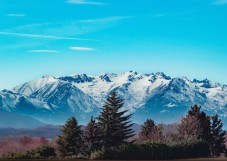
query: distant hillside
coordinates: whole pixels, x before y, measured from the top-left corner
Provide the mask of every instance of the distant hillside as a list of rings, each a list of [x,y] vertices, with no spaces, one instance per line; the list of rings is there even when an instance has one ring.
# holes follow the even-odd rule
[[[29,129],[30,128],[35,128],[40,127],[45,125],[45,124],[33,118],[28,116],[24,116],[17,114],[8,112],[0,111],[0,128],[14,128],[18,129],[25,128]],[[0,136],[2,133],[3,132],[0,132]]]
[[[61,131],[60,130],[62,126],[59,126],[47,125],[42,127],[31,129],[23,129],[5,128],[0,128],[0,139],[4,138],[13,137],[25,136],[38,137],[43,137],[51,139],[55,138],[60,135],[61,135]],[[137,134],[139,133],[141,129],[141,125],[137,124],[134,124],[132,127],[132,128],[135,132],[135,134]],[[86,126],[82,126],[83,131],[85,127]]]
[[[39,137],[43,137],[47,138],[52,139],[56,137],[61,134],[60,128],[62,127],[60,126],[55,126],[47,125],[49,126],[45,126],[33,129],[22,129],[6,128],[0,128],[0,139],[3,138],[13,137],[24,136]]]

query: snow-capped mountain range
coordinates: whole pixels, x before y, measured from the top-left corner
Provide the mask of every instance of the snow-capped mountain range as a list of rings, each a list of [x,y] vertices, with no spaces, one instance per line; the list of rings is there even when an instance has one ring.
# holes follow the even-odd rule
[[[162,73],[141,74],[134,71],[130,71],[119,74],[107,73],[96,76],[91,76],[84,74],[78,74],[70,76],[60,77],[45,76],[39,79],[25,83],[10,90],[6,90],[0,91],[0,108],[1,110],[30,116],[47,123],[63,123],[69,117],[73,115],[77,117],[80,123],[86,123],[92,115],[97,116],[100,109],[104,103],[107,96],[113,91],[117,91],[120,96],[125,100],[124,108],[130,111],[130,113],[134,113],[133,118],[134,122],[142,123],[145,119],[150,118],[160,122],[169,122],[177,120],[186,113],[190,106],[197,103],[202,106],[203,109],[210,114],[218,113],[224,120],[227,116],[227,86],[218,83],[212,82],[206,79],[201,81],[195,79],[190,81],[187,77],[177,78],[172,78]]]

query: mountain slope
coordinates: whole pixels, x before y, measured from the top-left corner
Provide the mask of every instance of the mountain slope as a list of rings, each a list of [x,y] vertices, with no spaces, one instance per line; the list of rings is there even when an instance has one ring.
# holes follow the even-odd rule
[[[49,76],[43,77],[37,80],[28,82],[13,89],[12,91],[17,94],[23,96],[27,99],[35,100],[42,103],[46,106],[45,109],[52,111],[50,120],[53,120],[63,115],[67,116],[74,115],[80,119],[85,120],[92,115],[97,116],[98,112],[110,92],[117,91],[121,97],[125,99],[125,104],[124,108],[135,114],[134,115],[134,121],[141,123],[148,117],[152,117],[161,122],[164,121],[175,121],[185,114],[190,106],[196,103],[202,106],[204,110],[211,114],[217,113],[223,117],[227,117],[227,86],[218,83],[212,82],[206,79],[201,81],[195,79],[190,81],[187,77],[177,78],[172,78],[162,73],[141,74],[133,71],[122,73],[121,74],[107,73],[96,76],[91,76],[84,74],[79,74],[57,78]],[[65,119],[59,119],[60,122]]]
[[[45,103],[46,107],[49,110],[42,113],[37,114],[39,119],[47,123],[60,124],[64,123],[69,117],[74,116],[78,118],[81,123],[85,123],[88,118],[94,115],[97,115],[99,111],[100,103],[88,95],[83,92],[78,88],[73,85],[69,82],[52,77],[48,76],[45,76],[35,81],[31,81],[24,84],[13,89],[15,94],[22,95],[27,98],[30,98],[37,101]],[[29,116],[34,116],[36,112],[33,110],[34,115],[29,113]],[[22,106],[29,111],[27,105]],[[20,113],[20,109],[16,107],[18,113]],[[36,103],[34,103],[33,106],[36,106]]]
[[[26,115],[27,113],[27,115],[31,114],[35,116],[41,113],[48,113],[52,111],[51,109],[46,102],[43,102],[34,98],[33,98],[7,90],[2,90],[4,91],[0,91],[0,110],[2,110],[10,112],[19,112]]]

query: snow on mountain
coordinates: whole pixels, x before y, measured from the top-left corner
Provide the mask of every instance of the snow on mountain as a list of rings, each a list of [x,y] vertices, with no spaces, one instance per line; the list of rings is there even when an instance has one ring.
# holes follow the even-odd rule
[[[14,94],[13,92],[5,90],[1,91],[0,92],[0,107],[4,108],[9,111],[11,107],[12,108],[15,107],[19,100],[19,96]]]
[[[138,108],[145,103],[144,102],[148,96],[152,94],[158,87],[162,86],[170,81],[170,78],[166,76],[162,73],[152,74],[138,74],[137,72],[132,71],[119,74],[107,73],[94,77],[90,77],[90,81],[82,82],[78,83],[72,81],[71,83],[85,93],[92,96],[95,99],[103,104],[107,95],[113,91],[118,91],[119,95],[124,98],[125,102],[125,106],[128,110],[133,111],[137,108]]]
[[[75,76],[70,77],[54,78],[55,77],[46,76],[41,78],[36,81],[31,81],[24,84],[13,89],[14,92],[24,95],[28,97],[34,98],[44,102],[47,102],[53,108],[54,108],[64,107],[64,111],[67,108],[73,112],[75,112],[77,107],[78,108],[83,111],[87,112],[91,112],[92,111],[94,107],[98,107],[100,104],[91,97],[88,95],[84,93],[78,88],[71,83],[72,81],[75,82],[80,83],[85,82],[90,79],[88,79],[85,75],[80,78],[80,76],[74,77]]]
[[[26,95],[19,94],[12,91],[6,90],[2,90],[4,91],[0,91],[0,109],[4,109],[5,111],[9,111],[9,112],[17,110],[18,107],[20,107],[22,111],[22,107],[19,106],[25,104],[26,106],[30,105],[34,105],[33,107],[29,107],[31,108],[26,112],[29,112],[29,110],[42,110],[40,111],[47,110],[51,110],[49,106],[46,103],[33,98],[25,96]],[[27,110],[26,108],[25,110]]]
[[[45,103],[46,107],[49,111],[43,113],[39,113],[40,120],[49,123],[63,123],[68,117],[75,116],[80,120],[83,124],[85,119],[86,122],[87,117],[91,117],[93,115],[97,115],[99,111],[100,103],[82,91],[71,83],[71,79],[76,82],[78,82],[80,78],[71,77],[67,81],[63,79],[56,78],[48,76],[45,76],[35,81],[31,81],[24,84],[13,89],[13,91],[19,95],[22,95],[33,100],[37,100],[37,101]],[[84,76],[81,80],[86,79]],[[36,106],[36,102],[32,105]],[[24,109],[28,106],[24,105]]]
[[[134,71],[119,73],[121,74],[106,73],[96,76],[91,76],[84,74],[78,74],[69,76],[54,78],[56,77],[46,76],[36,80],[28,82],[13,89],[13,92],[23,96],[31,102],[35,100],[44,103],[45,109],[49,109],[55,113],[50,115],[54,117],[54,116],[61,113],[73,114],[85,119],[89,115],[96,115],[104,103],[107,96],[113,91],[117,91],[120,96],[125,100],[125,104],[124,108],[135,113],[135,118],[142,122],[145,117],[153,116],[160,120],[176,117],[178,118],[184,114],[190,106],[196,103],[202,105],[203,109],[211,113],[219,113],[222,117],[227,117],[227,86],[218,83],[212,82],[206,79],[201,81],[195,79],[190,81],[187,77],[177,78],[172,78],[162,73],[141,74]],[[5,104],[5,108],[10,107],[14,107],[18,99],[19,98],[11,94],[10,97],[16,101],[1,101]]]
[[[47,117],[54,113],[54,112],[49,105],[45,102],[41,101],[37,99],[22,95],[11,91],[5,90],[1,91],[0,92],[0,111],[3,111],[16,114],[33,117],[33,118],[41,121],[45,121]],[[6,125],[8,124],[6,121]]]
[[[23,94],[27,96],[30,95],[37,90],[51,83],[59,81],[53,77],[49,76],[43,76],[43,77],[37,80],[31,81],[24,84],[13,89],[15,91],[20,94]]]
[[[64,108],[64,110],[67,110],[72,112],[76,112],[79,110],[85,112],[92,112],[95,108],[99,107],[100,104],[91,97],[88,95],[82,92],[81,90],[74,86],[70,83],[62,81],[58,81],[47,85],[39,89],[30,95],[32,98],[36,98],[45,102],[52,105],[59,110],[59,108]]]

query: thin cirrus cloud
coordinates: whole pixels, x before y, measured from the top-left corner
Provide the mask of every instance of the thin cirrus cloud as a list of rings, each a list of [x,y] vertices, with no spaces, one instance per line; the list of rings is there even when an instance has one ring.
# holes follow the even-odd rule
[[[12,14],[8,14],[7,16],[12,17],[25,17],[26,15],[25,14],[21,14],[11,13]]]
[[[88,5],[107,5],[107,3],[97,2],[90,1],[86,0],[67,0],[67,3],[74,4]]]
[[[14,36],[29,37],[40,38],[53,39],[68,40],[87,40],[89,39],[84,39],[69,37],[54,36],[46,35],[30,34],[23,33],[7,32],[0,32],[0,35],[10,35]]]
[[[91,51],[96,50],[94,48],[86,47],[70,47],[71,50],[78,51]]]
[[[98,23],[102,24],[106,23],[117,22],[122,20],[131,19],[135,17],[129,16],[112,16],[110,17],[106,17],[98,19],[93,19],[81,20],[78,22],[85,23]]]
[[[97,41],[97,40],[82,38],[76,38],[71,36],[77,35],[81,35],[88,34],[94,32],[95,32],[108,28],[112,27],[116,25],[124,20],[129,19],[134,17],[124,16],[112,16],[110,17],[106,17],[94,19],[76,20],[71,21],[55,22],[44,23],[36,24],[32,24],[21,26],[19,26],[2,31],[0,31],[0,35],[16,36],[25,37],[41,38],[46,39],[52,39],[73,40],[80,40],[93,41]]]
[[[216,5],[223,5],[227,4],[227,0],[217,0],[213,3]]]
[[[27,52],[32,53],[57,53],[59,51],[55,50],[30,50]]]

